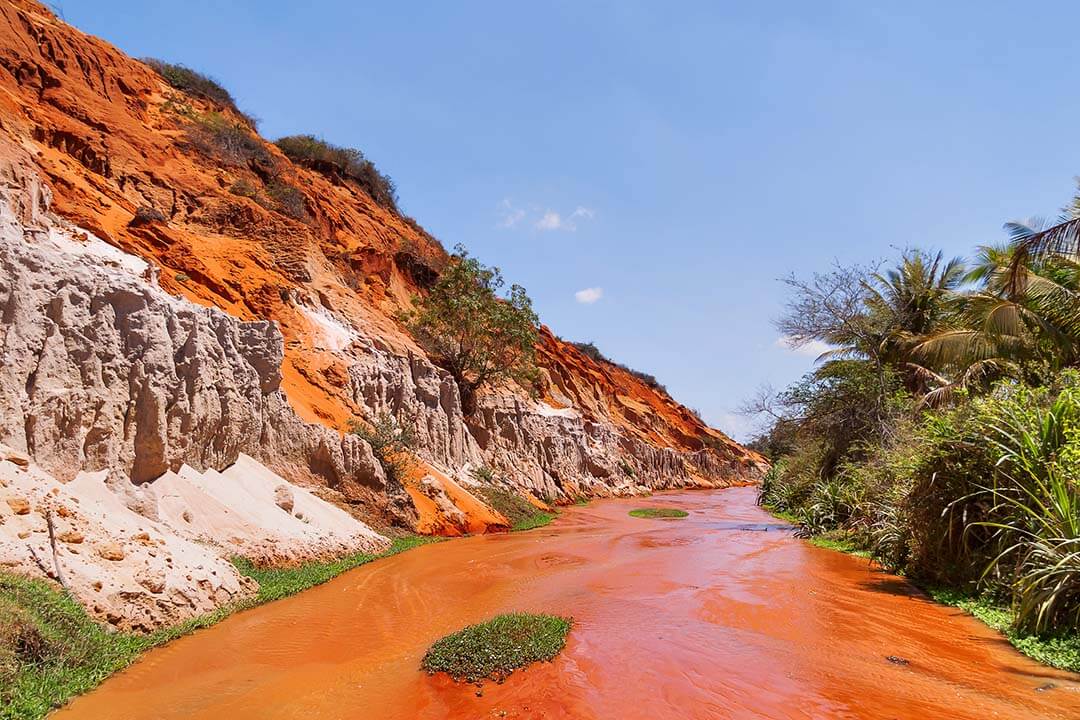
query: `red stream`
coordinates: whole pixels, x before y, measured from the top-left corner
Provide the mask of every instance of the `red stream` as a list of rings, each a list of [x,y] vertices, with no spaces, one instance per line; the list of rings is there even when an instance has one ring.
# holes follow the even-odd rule
[[[871,569],[865,560],[809,546],[755,506],[753,488],[667,494],[649,499],[599,501],[567,511],[550,527],[519,534],[480,536],[428,546],[365,566],[292,598],[247,611],[155,651],[55,715],[59,719],[219,719],[610,718],[946,718],[980,720],[995,718],[1080,718],[1080,677],[1044,667],[1018,654],[999,635],[959,611],[930,602],[902,579]],[[467,625],[513,609],[574,615],[576,623],[564,652],[554,661],[516,672],[503,684],[486,683],[482,689],[421,673],[419,660],[433,640]],[[635,507],[663,505],[685,508],[691,516],[683,520],[635,519],[626,514]]]

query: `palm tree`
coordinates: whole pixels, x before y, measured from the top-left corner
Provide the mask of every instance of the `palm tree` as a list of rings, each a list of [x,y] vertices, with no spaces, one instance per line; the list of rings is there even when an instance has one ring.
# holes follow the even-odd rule
[[[876,356],[886,365],[896,368],[904,379],[905,386],[914,393],[924,394],[943,380],[915,357],[914,350],[926,336],[950,325],[956,312],[955,297],[965,278],[964,263],[959,257],[944,262],[942,252],[932,254],[916,249],[905,251],[898,266],[881,273],[873,273],[866,284],[868,313],[880,329],[877,339]]]
[[[1044,224],[1036,221],[1032,223],[1007,223],[1010,243],[982,246],[964,281],[978,286],[970,292],[957,294],[955,324],[925,337],[913,349],[914,354],[935,370],[944,382],[925,398],[930,402],[946,401],[957,388],[988,384],[990,380],[1007,375],[1020,376],[1040,366],[1051,371],[1076,364],[1080,357],[1080,266],[1076,259],[1052,254],[1035,254],[1030,239],[1046,232]]]

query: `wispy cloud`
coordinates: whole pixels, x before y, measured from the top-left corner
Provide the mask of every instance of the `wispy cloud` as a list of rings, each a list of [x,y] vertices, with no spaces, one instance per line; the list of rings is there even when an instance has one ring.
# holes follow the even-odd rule
[[[498,204],[496,227],[501,229],[510,230],[527,225],[540,232],[575,232],[581,223],[593,220],[597,216],[594,209],[580,205],[568,214],[549,208],[542,208],[536,205],[523,206],[519,205],[509,198],[505,198]]]
[[[594,287],[590,288],[586,288],[578,291],[574,294],[576,302],[583,304],[592,304],[603,298],[603,289],[599,287]]]
[[[567,229],[563,219],[559,213],[548,209],[534,225],[537,230],[546,231],[551,231]]]
[[[774,346],[794,353],[799,355],[816,359],[825,352],[836,349],[826,343],[820,341],[814,340],[801,344],[796,344],[793,339],[787,336],[781,336],[775,341]]]
[[[560,213],[547,209],[535,224],[536,229],[542,231],[562,231],[573,232],[577,230],[580,221],[592,220],[595,216],[595,210],[582,206],[577,206],[569,215],[564,217]]]
[[[500,218],[497,226],[506,229],[511,229],[517,226],[519,222],[525,218],[526,214],[525,210],[515,206],[509,198],[505,198],[499,205],[499,210]]]
[[[584,220],[592,220],[595,216],[595,210],[583,206],[579,206],[571,213],[570,218],[572,222],[579,219]]]

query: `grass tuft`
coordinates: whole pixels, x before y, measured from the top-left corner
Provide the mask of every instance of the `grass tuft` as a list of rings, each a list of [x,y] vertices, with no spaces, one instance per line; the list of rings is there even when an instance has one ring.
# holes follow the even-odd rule
[[[515,670],[539,661],[550,661],[562,650],[573,623],[572,618],[542,614],[513,613],[501,615],[483,623],[472,625],[441,639],[431,646],[422,660],[421,667],[430,674],[445,672],[455,680],[473,682],[491,679],[501,682]]]
[[[642,508],[629,511],[630,516],[638,518],[652,518],[667,519],[684,518],[690,514],[683,510],[672,508]]]

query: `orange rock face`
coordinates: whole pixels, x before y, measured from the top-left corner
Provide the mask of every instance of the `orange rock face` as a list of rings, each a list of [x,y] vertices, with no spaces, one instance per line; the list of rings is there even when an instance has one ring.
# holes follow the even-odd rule
[[[257,158],[227,163],[200,150],[191,133],[196,119],[214,112],[239,123],[233,111],[175,90],[145,64],[128,57],[109,44],[71,28],[35,1],[0,2],[0,138],[30,161],[53,192],[53,211],[112,245],[152,263],[163,289],[205,306],[215,306],[239,318],[276,321],[286,342],[282,387],[300,418],[343,430],[350,419],[364,415],[349,390],[351,328],[337,326],[332,318],[345,318],[383,349],[402,355],[424,355],[395,319],[439,272],[449,258],[440,244],[413,222],[376,203],[356,184],[292,164],[275,146],[253,135]],[[724,462],[751,466],[763,462],[662,393],[619,367],[594,361],[544,328],[538,355],[550,381],[544,398],[552,408],[573,407],[584,421],[610,422],[626,435],[658,448],[694,453],[708,447]],[[446,475],[432,468],[426,493],[418,477],[407,487],[427,532],[472,532],[498,526],[504,521]],[[245,188],[266,188],[269,183],[286,183],[299,191],[306,220],[293,218],[257,202]],[[434,482],[466,518],[461,523],[431,508]],[[140,208],[159,211],[164,219],[139,222]]]

